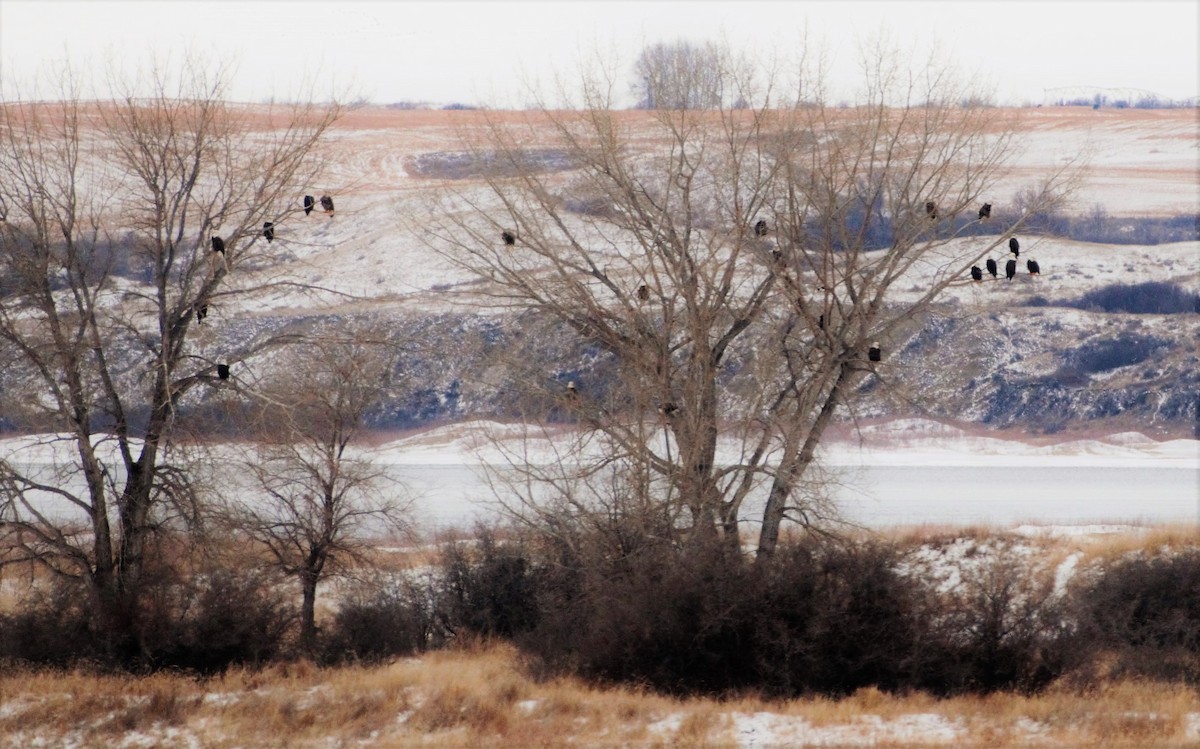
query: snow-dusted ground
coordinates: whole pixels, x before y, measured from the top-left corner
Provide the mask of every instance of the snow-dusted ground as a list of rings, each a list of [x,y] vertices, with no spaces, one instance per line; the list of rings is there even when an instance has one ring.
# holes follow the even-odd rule
[[[439,208],[430,201],[431,190],[449,185],[493,206],[474,179],[445,181],[414,176],[405,167],[422,154],[462,150],[463,140],[481,137],[480,120],[471,113],[397,112],[370,108],[352,115],[328,139],[333,167],[328,186],[314,187],[314,193],[333,192],[339,209],[331,219],[318,210],[308,217],[299,212],[276,225],[275,246],[291,256],[270,272],[284,271],[300,281],[331,288],[358,298],[352,301],[331,293],[301,298],[281,295],[258,301],[249,312],[305,310],[327,305],[345,311],[360,309],[367,298],[373,308],[402,308],[433,312],[458,306],[473,288],[474,277],[428,248],[430,219]],[[1021,115],[1019,153],[1009,174],[997,183],[988,197],[998,208],[1010,203],[1017,192],[1036,183],[1048,171],[1083,152],[1090,166],[1067,211],[1087,214],[1098,203],[1112,216],[1183,215],[1200,212],[1200,195],[1196,167],[1200,152],[1200,136],[1192,112],[1115,110],[1098,112],[1076,108],[1038,108],[1017,113],[998,109],[997,116]],[[1148,247],[1087,245],[1034,236],[1022,236],[1022,255],[1039,260],[1042,278],[1032,279],[1022,273],[1014,283],[963,284],[950,294],[964,305],[985,301],[990,294],[1081,293],[1112,281],[1175,280],[1200,290],[1200,244]],[[913,291],[924,288],[929,268],[913,268]],[[967,251],[986,247],[987,238],[976,238],[955,246]],[[1004,260],[1008,249],[1001,245],[993,255]]]
[[[732,716],[737,746],[747,749],[788,746],[803,747],[872,747],[918,743],[934,745],[952,745],[966,734],[966,729],[958,722],[934,713],[918,713],[887,719],[868,714],[856,716],[849,722],[831,725],[816,726],[799,716],[790,716],[767,712],[749,714],[736,713]]]

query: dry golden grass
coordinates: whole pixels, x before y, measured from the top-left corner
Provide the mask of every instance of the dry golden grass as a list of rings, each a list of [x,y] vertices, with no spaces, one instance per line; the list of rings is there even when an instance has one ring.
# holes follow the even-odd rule
[[[1086,536],[1075,540],[1076,545],[1090,558],[1111,560],[1133,552],[1142,551],[1153,553],[1165,549],[1178,550],[1186,548],[1200,548],[1200,528],[1193,524],[1178,523],[1147,526],[1136,532],[1128,532]]]
[[[1200,739],[1200,693],[1180,686],[1124,682],[1085,692],[1056,687],[1039,696],[998,695],[937,700],[926,695],[895,696],[868,688],[840,701],[820,698],[770,702],[755,698],[678,700],[625,688],[597,688],[572,679],[532,680],[515,650],[505,646],[473,646],[380,666],[321,669],[302,662],[255,671],[235,671],[206,682],[168,673],[145,677],[92,675],[83,673],[10,673],[0,676],[0,746],[101,746],[309,747],[322,746],[531,747],[584,746],[675,747],[734,747],[750,743],[801,746],[842,737],[843,742],[885,747],[957,746],[962,748],[1048,746],[1193,748]],[[934,726],[933,734],[905,727],[922,722]],[[753,720],[769,720],[771,726],[754,733]],[[954,728],[951,741],[939,729]]]

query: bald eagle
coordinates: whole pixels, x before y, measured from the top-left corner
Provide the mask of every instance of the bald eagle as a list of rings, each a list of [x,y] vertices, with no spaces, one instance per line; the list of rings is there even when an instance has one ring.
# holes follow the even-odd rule
[[[938,216],[937,207],[935,201],[927,201],[925,205],[925,209],[928,216],[931,220],[937,220]]]
[[[990,258],[986,262],[986,267],[991,276],[995,279],[998,275],[998,267],[996,261]]]
[[[502,232],[501,236],[504,244],[510,246],[515,245],[516,237],[514,234],[506,230]]]
[[[334,204],[333,200],[330,196],[326,195],[321,197],[320,202],[323,209],[326,214],[332,216],[334,212]]]
[[[1020,244],[1015,236],[1011,237],[1008,244],[1010,251],[1014,256],[1019,257],[1019,252]]]
[[[990,203],[984,203],[979,210],[978,217],[981,221],[990,218],[992,206]]]
[[[972,266],[970,271],[972,279],[977,282],[982,280],[983,276],[983,270],[977,266]]]
[[[1028,259],[1026,264],[1028,270],[1031,275],[1040,275],[1040,267],[1036,260]]]
[[[754,234],[759,237],[766,236],[768,232],[768,226],[766,220],[760,219],[754,224]]]
[[[230,376],[230,367],[228,364],[218,363],[216,369],[218,378],[222,380],[228,380]]]
[[[650,296],[649,290],[647,285],[643,284],[639,286],[637,292],[637,296],[639,300],[643,302],[649,300]]]
[[[312,211],[314,209],[315,203],[313,196],[309,195],[305,195],[303,201],[303,206],[305,215],[309,215]]]
[[[219,236],[213,235],[211,238],[212,252],[224,254],[226,250],[224,240]]]
[[[273,223],[271,222],[265,222],[263,226],[263,235],[270,244],[273,240],[274,236]]]
[[[1009,259],[1006,264],[1005,268],[1006,272],[1006,276],[1009,281],[1013,279],[1016,274],[1016,259]]]
[[[868,359],[872,362],[881,362],[881,350],[879,342],[873,342],[868,351]]]

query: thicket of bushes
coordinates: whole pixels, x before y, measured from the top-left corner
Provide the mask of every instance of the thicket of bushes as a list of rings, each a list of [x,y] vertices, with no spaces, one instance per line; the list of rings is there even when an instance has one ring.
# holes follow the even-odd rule
[[[0,660],[63,668],[85,664],[106,668],[146,671],[167,668],[213,673],[235,665],[258,665],[289,655],[291,636],[296,618],[293,592],[271,577],[256,571],[213,570],[185,579],[166,580],[149,587],[150,592],[139,613],[139,621],[128,623],[131,635],[135,628],[143,636],[111,641],[102,637],[96,624],[97,612],[83,585],[66,581],[33,592],[11,611],[0,614]]]
[[[1082,309],[1113,313],[1150,314],[1179,314],[1200,313],[1200,295],[1186,290],[1171,282],[1147,282],[1136,284],[1112,284],[1092,291],[1077,300],[1065,303],[1065,305]]]
[[[940,695],[1007,690],[1033,692],[1064,676],[1088,684],[1116,675],[1200,682],[1200,550],[1130,556],[1086,570],[1067,591],[1055,589],[1052,571],[1037,566],[1030,555],[993,553],[958,568],[959,583],[947,587],[910,567],[912,548],[882,541],[842,542],[816,537],[788,543],[768,562],[756,562],[722,547],[682,549],[646,536],[597,532],[571,536],[514,538],[501,543],[486,531],[472,542],[448,545],[433,571],[363,580],[347,590],[314,655],[325,662],[380,660],[437,648],[461,638],[502,638],[516,643],[544,673],[567,673],[605,682],[636,684],[675,694],[752,692],[781,697],[811,694],[841,695],[868,686],[890,691],[921,690]],[[166,585],[145,611],[153,633],[142,652],[121,652],[91,638],[87,603],[64,585],[0,617],[0,659],[63,667],[87,662],[119,668],[184,668],[204,673],[296,656],[289,591],[256,574],[215,571],[188,585]]]

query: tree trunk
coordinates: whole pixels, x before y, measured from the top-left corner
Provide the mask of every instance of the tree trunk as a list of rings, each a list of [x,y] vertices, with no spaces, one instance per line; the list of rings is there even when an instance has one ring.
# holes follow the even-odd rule
[[[119,578],[112,575],[103,575],[98,572],[92,579],[95,599],[95,624],[104,653],[112,662],[128,666],[141,651],[141,640],[138,635],[135,620],[135,609],[129,596],[120,589]]]
[[[319,577],[318,573],[312,570],[303,570],[300,575],[302,587],[302,600],[300,642],[303,651],[310,654],[315,650],[316,642],[315,607],[316,594]]]
[[[721,495],[716,484],[714,466],[717,442],[717,400],[715,376],[703,371],[692,381],[697,397],[693,398],[692,413],[685,413],[686,424],[676,437],[681,451],[682,474],[679,489],[682,501],[689,507],[693,526],[691,536],[697,541],[717,538],[725,530],[720,511]],[[698,365],[702,370],[710,366],[707,361]]]
[[[140,585],[147,537],[150,531],[151,492],[157,454],[147,443],[139,460],[130,466],[118,508],[120,520],[121,536],[119,540],[118,582],[124,594],[137,597]]]
[[[773,481],[764,510],[756,558],[762,560],[771,557],[777,548],[779,534],[788,500],[792,494],[795,486],[814,459],[816,447],[842,399],[842,393],[854,371],[852,363],[843,361],[837,379],[834,383],[800,450],[792,456],[785,455],[783,462]]]

